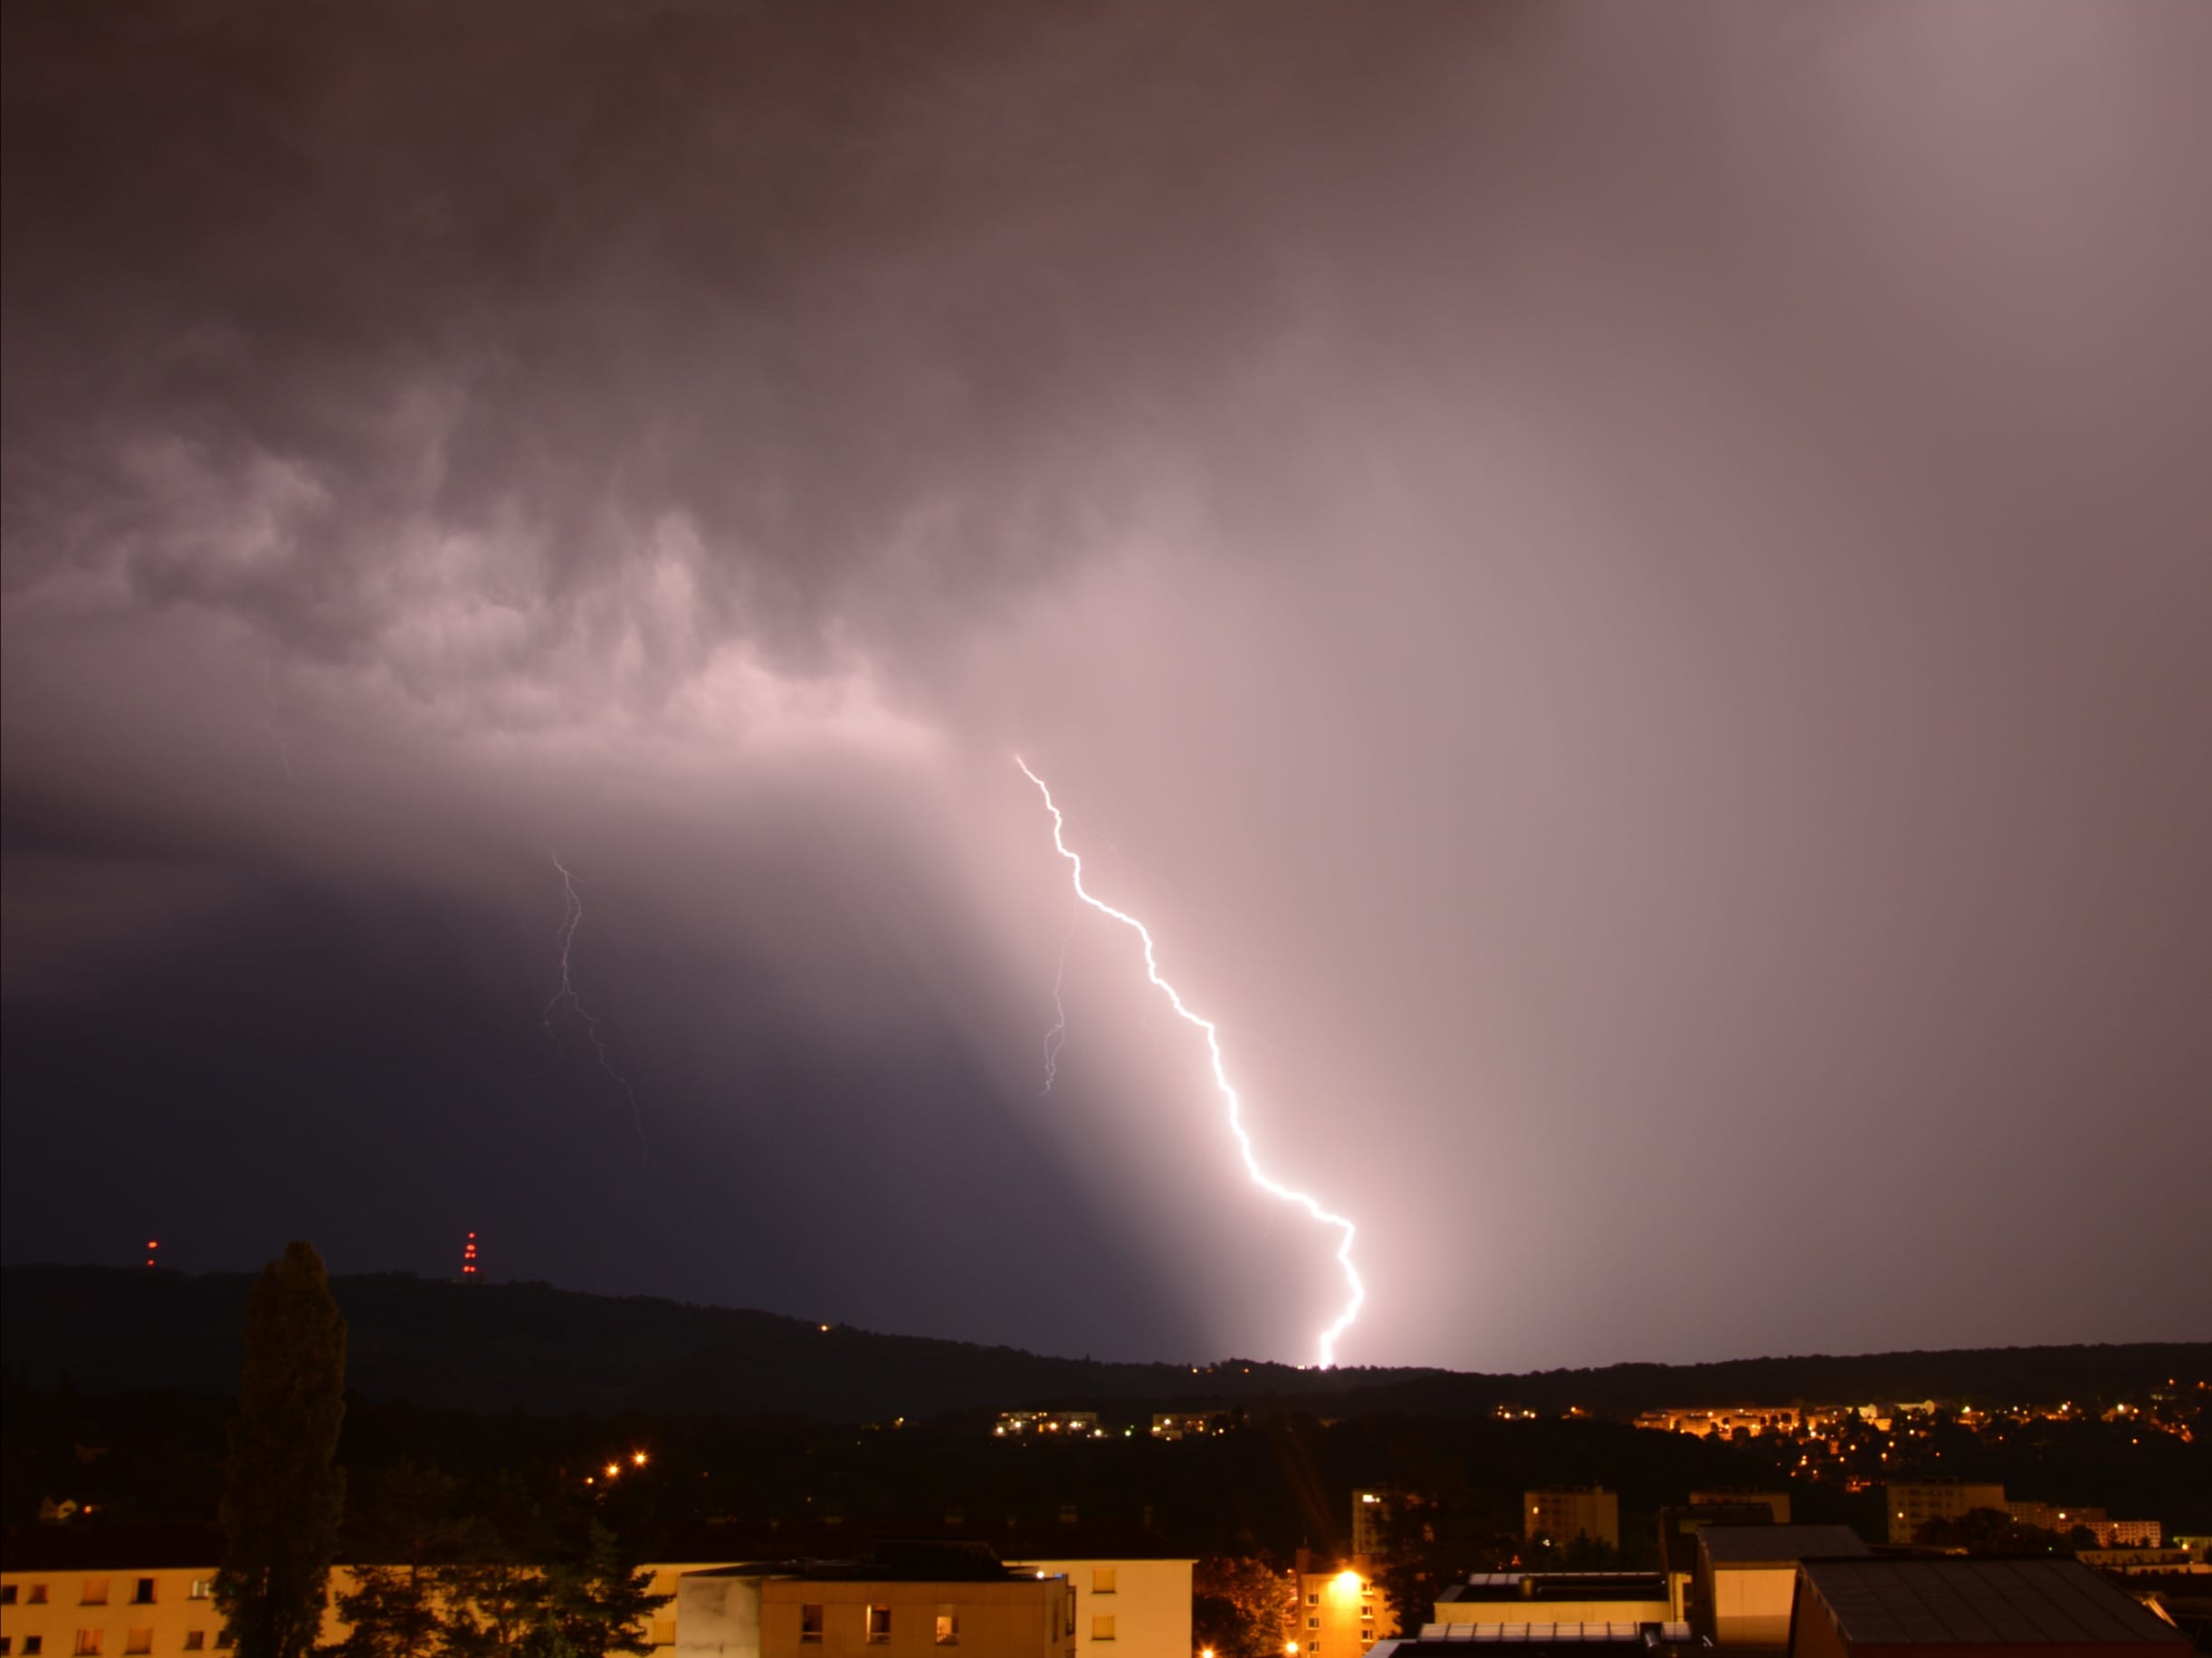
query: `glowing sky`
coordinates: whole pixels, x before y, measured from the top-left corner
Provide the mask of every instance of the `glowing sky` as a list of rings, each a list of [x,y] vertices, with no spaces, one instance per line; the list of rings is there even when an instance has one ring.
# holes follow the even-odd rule
[[[1218,1024],[1262,1160],[1356,1223],[1368,1300],[1343,1359],[1488,1367],[2204,1334],[2201,1168],[2212,1161],[2212,11],[2201,6],[702,6],[685,4],[319,8],[11,4],[4,20],[5,965],[0,1254],[235,1268],[310,1234],[339,1269],[451,1272],[472,1227],[490,1272],[1100,1356],[1302,1358],[1341,1300],[1336,1239],[1245,1181],[1197,1039],[1151,989],[1128,930],[1079,916],[1016,748],[1050,780],[1094,892],[1154,929],[1165,974]],[[1038,1065],[1064,938],[1067,1035],[1049,1096]]]

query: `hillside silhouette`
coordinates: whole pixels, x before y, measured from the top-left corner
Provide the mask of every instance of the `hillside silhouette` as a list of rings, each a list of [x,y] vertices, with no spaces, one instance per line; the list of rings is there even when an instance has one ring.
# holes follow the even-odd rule
[[[1321,1416],[1391,1413],[1446,1417],[1484,1415],[1505,1404],[1550,1414],[1576,1405],[1615,1419],[1670,1405],[1955,1399],[1997,1405],[2116,1398],[2212,1368],[2212,1342],[2030,1348],[1758,1358],[1689,1366],[1639,1364],[1500,1376],[1413,1368],[1305,1369],[1250,1359],[1201,1366],[1111,1363],[818,1324],[765,1312],[566,1291],[538,1283],[456,1283],[397,1273],[336,1278],[332,1286],[350,1327],[348,1386],[364,1396],[460,1411],[604,1415],[627,1411],[732,1415],[785,1415],[844,1422],[932,1417],[1041,1406],[1092,1407],[1130,1420],[1151,1409],[1235,1406],[1266,1415],[1290,1408]],[[248,1275],[80,1266],[22,1265],[0,1269],[0,1306],[11,1381],[40,1390],[66,1383],[89,1393],[163,1389],[216,1396],[234,1392]]]

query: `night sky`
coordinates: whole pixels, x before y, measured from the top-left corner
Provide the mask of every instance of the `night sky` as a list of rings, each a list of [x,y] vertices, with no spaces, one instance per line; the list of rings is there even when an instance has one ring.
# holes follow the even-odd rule
[[[471,1227],[494,1275],[715,1301],[1081,1356],[1306,1358],[1340,1298],[1331,1233],[1245,1181],[1196,1033],[1149,987],[1133,936],[1075,905],[1023,757],[1051,784],[1097,894],[1148,920],[1166,974],[1220,1032],[1262,1162],[1355,1221],[1370,1298],[1340,1358],[1481,1368],[2212,1335],[2204,1241],[2212,1068],[2212,6],[1602,6],[55,4],[5,8],[5,1103],[0,1254],[235,1270],[310,1236],[338,1271],[453,1272]],[[1042,1092],[1063,940],[1066,1040]],[[582,899],[562,1001],[563,876]]]

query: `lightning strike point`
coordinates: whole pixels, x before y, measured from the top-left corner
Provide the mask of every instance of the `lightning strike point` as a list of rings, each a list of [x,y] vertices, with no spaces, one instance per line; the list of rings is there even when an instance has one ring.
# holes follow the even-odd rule
[[[1262,1169],[1243,1121],[1241,1096],[1228,1080],[1216,1023],[1192,1011],[1175,986],[1159,973],[1154,939],[1141,920],[1094,897],[1084,886],[1082,858],[1064,843],[1064,817],[1045,783],[1016,754],[1015,764],[1038,790],[1052,817],[1054,849],[1071,864],[1074,895],[1084,904],[1136,932],[1141,940],[1148,978],[1167,998],[1178,1017],[1201,1030],[1206,1042],[1215,1085],[1225,1103],[1227,1125],[1235,1139],[1245,1171],[1253,1183],[1272,1196],[1301,1209],[1315,1223],[1338,1228],[1342,1234],[1335,1256],[1349,1290],[1349,1300],[1335,1320],[1319,1334],[1319,1367],[1333,1367],[1337,1342],[1355,1320],[1366,1299],[1364,1284],[1350,1258],[1357,1228],[1350,1220],[1326,1208],[1313,1196],[1278,1183]],[[1048,1037],[1048,1088],[1051,1075],[1051,1056],[1057,1054]]]

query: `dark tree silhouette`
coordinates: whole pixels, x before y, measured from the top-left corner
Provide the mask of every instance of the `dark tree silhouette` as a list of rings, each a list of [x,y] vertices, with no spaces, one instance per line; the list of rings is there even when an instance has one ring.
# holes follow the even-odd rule
[[[1291,1632],[1294,1594],[1292,1581],[1263,1559],[1249,1556],[1205,1558],[1197,1561],[1193,1576],[1193,1634],[1201,1649],[1210,1649],[1221,1658],[1280,1658]]]
[[[295,1241],[264,1270],[248,1295],[237,1415],[232,1420],[221,1514],[226,1548],[214,1592],[239,1658],[303,1658],[317,1643],[344,1503],[343,1474],[334,1461],[344,1413],[346,1326],[329,1290],[324,1265],[310,1244]]]

